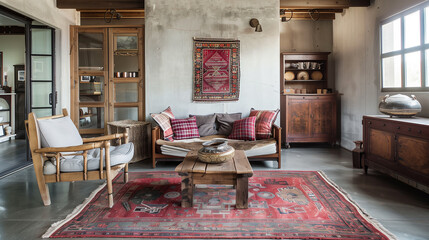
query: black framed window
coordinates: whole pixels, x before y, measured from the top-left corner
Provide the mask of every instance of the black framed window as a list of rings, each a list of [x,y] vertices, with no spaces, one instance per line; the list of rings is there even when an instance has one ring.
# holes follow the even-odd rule
[[[381,80],[382,91],[403,91],[407,92],[418,91],[429,91],[429,3],[424,3],[405,11],[395,15],[381,22],[380,30],[381,42]]]

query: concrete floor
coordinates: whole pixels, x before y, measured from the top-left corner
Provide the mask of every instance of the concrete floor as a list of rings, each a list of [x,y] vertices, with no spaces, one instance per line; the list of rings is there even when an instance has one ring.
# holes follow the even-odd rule
[[[362,170],[352,168],[352,157],[350,152],[343,149],[318,146],[304,147],[294,147],[290,149],[283,149],[282,155],[283,159],[282,164],[284,170],[315,170],[322,171],[339,186],[345,190],[356,203],[386,228],[400,239],[406,240],[429,239],[429,195],[413,188],[388,176],[370,170],[368,175],[364,175]],[[97,181],[50,184],[50,189],[52,204],[46,207],[42,205],[34,174],[33,168],[30,167],[0,180],[0,239],[16,240],[40,239],[41,235],[49,228],[51,224],[63,219],[93,191],[103,181]],[[272,162],[252,162],[253,170],[276,170],[277,165]],[[130,171],[153,171],[148,162],[130,165]],[[155,170],[173,170],[178,162],[160,162]]]
[[[12,140],[0,143],[0,176],[6,175],[8,173],[16,169],[26,165],[31,164],[31,162],[26,161],[26,143],[25,139],[15,139],[17,140]]]

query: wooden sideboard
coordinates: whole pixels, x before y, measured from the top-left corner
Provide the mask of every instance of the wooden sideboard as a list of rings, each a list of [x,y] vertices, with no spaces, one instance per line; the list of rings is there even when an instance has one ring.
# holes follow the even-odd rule
[[[328,142],[332,144],[336,144],[337,136],[336,132],[337,126],[336,122],[337,118],[336,111],[337,94],[293,94],[289,95],[281,95],[281,114],[282,140],[286,146],[294,142]]]
[[[365,174],[369,168],[373,168],[386,173],[404,182],[424,191],[429,193],[429,118],[399,118],[395,117],[391,118],[385,115],[379,115],[375,116],[363,116],[363,127],[364,149],[365,155],[364,164]]]

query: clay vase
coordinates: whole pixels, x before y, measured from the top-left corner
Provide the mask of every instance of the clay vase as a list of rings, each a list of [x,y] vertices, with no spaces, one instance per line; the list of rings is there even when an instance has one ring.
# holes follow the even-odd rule
[[[198,152],[198,158],[201,162],[210,163],[220,163],[225,162],[232,159],[234,157],[235,149],[230,146],[227,144],[227,140],[220,139],[217,139],[202,143],[203,147]]]
[[[406,117],[410,117],[415,115],[421,111],[421,105],[414,95],[408,96],[400,94],[397,94],[392,96],[386,95],[382,100],[379,105],[379,110],[383,113],[392,116]]]

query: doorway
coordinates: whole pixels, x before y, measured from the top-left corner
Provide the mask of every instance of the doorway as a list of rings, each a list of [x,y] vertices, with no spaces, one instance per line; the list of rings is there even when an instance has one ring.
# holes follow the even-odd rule
[[[29,112],[35,112],[37,117],[49,116],[55,114],[56,97],[55,90],[55,67],[54,63],[55,59],[55,30],[42,24],[38,23],[27,17],[0,6],[0,50],[1,54],[0,75],[0,177],[4,176],[10,173],[32,164],[28,148],[28,144],[25,131],[25,122]]]

